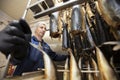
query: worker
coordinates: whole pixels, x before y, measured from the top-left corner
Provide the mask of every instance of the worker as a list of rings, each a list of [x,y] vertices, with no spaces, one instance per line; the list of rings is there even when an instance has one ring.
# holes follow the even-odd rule
[[[48,44],[43,40],[43,37],[46,31],[46,26],[44,22],[40,22],[36,24],[35,34],[31,37],[30,35],[31,35],[31,29],[30,31],[29,26],[26,21],[22,20],[18,21],[20,22],[14,22],[10,24],[9,25],[7,28],[0,32],[6,37],[8,37],[0,40],[0,41],[2,40],[4,47],[0,46],[1,50],[6,56],[11,53],[11,54],[13,57],[11,60],[12,64],[17,65],[17,66],[13,74],[14,75],[22,75],[22,73],[26,72],[37,71],[39,67],[40,68],[44,68],[44,64],[42,52],[39,50],[37,49],[39,48],[46,52],[50,57],[52,60],[57,61],[64,61],[67,57],[67,55],[62,55],[58,54],[53,51],[52,50]],[[33,46],[28,43],[34,44],[32,45],[35,45],[35,46]],[[7,46],[8,45],[7,49],[5,46]],[[35,47],[36,45],[37,46],[37,48]],[[31,41],[30,39],[31,38]]]

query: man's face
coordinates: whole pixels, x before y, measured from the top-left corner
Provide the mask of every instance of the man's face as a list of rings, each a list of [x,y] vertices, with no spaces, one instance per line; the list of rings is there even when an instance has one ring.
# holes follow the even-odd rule
[[[42,25],[39,25],[36,30],[37,35],[41,37],[43,37],[46,31],[46,27],[43,23]]]

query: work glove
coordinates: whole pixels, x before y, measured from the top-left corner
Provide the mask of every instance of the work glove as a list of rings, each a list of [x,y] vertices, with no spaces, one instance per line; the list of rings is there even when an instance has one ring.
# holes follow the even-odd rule
[[[20,60],[24,58],[27,54],[28,49],[29,45],[29,42],[31,38],[31,31],[29,26],[25,20],[21,19],[18,21],[14,21],[7,25],[7,27],[1,31],[0,32],[0,51],[6,55],[7,57],[10,53],[12,56],[13,57]]]
[[[26,40],[30,42],[31,40],[31,35],[32,33],[30,28],[28,24],[24,19],[20,19],[19,21],[14,21],[9,24],[11,26],[15,26],[16,27],[23,32]]]

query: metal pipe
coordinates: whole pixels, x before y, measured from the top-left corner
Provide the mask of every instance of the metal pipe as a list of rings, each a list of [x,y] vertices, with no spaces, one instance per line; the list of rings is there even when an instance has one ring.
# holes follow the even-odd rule
[[[35,5],[37,5],[43,2],[45,0],[38,0],[38,1],[28,6],[27,5],[27,9],[28,9],[34,6]]]
[[[83,2],[83,0],[72,0],[68,1],[64,3],[60,4],[62,3],[57,4],[55,7],[52,7],[43,11],[38,13],[34,15],[34,19],[35,17],[36,19],[43,16],[48,15],[54,12],[67,8],[77,4],[79,4]]]
[[[85,73],[99,73],[99,70],[80,70],[80,72]],[[57,72],[71,72],[69,70],[59,69],[57,69]],[[46,69],[39,69],[41,68],[37,69],[40,71],[44,71]],[[119,69],[118,71],[115,72],[120,73]]]
[[[3,80],[6,76],[9,66],[11,57],[11,54],[9,54],[7,59],[5,67],[3,72],[2,73],[1,78],[0,76],[0,80]]]
[[[82,70],[79,72],[86,73],[98,73],[100,71],[90,70]],[[71,72],[69,70],[59,69],[57,69],[57,72]],[[37,69],[40,71],[44,71],[46,69]]]
[[[30,5],[31,1],[32,0],[28,0],[28,2],[25,10],[23,14],[22,19],[25,19],[28,9],[27,7]]]

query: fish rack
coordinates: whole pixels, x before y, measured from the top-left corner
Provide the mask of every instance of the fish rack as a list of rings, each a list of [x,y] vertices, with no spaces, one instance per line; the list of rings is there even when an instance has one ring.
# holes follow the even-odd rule
[[[37,19],[43,16],[48,15],[54,12],[67,8],[72,6],[78,4],[82,3],[84,0],[70,0],[63,3],[61,3],[57,5],[56,6],[53,0],[39,0],[32,4],[31,5],[31,0],[29,0],[28,3],[27,8],[26,6],[26,10],[30,10],[29,9],[33,12],[33,16],[36,20]],[[26,13],[25,11],[24,16],[25,18]]]

